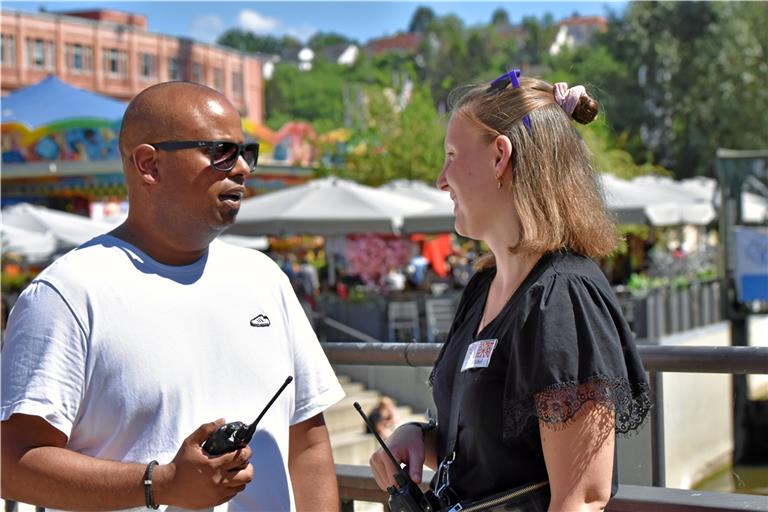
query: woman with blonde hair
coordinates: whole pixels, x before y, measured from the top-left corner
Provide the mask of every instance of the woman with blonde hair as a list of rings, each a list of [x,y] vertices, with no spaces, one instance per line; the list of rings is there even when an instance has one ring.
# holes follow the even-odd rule
[[[614,222],[604,207],[598,176],[591,167],[589,151],[570,122],[590,123],[600,108],[582,86],[573,87],[520,77],[514,69],[492,82],[461,91],[453,106],[445,140],[445,162],[437,183],[454,200],[456,232],[486,243],[491,252],[478,262],[478,270],[466,287],[447,340],[437,360],[430,379],[438,412],[437,424],[403,425],[386,442],[397,459],[408,465],[411,478],[420,483],[423,463],[437,470],[431,487],[444,507],[477,505],[477,510],[601,510],[617,489],[615,436],[638,429],[650,408],[647,380],[630,331],[607,280],[593,260],[611,253],[618,241]],[[380,449],[370,458],[374,476],[383,490],[393,484],[394,467]]]

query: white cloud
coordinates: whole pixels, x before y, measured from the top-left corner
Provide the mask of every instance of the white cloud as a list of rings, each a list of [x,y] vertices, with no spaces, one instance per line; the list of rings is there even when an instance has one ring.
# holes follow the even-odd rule
[[[202,15],[204,16],[199,16],[192,21],[187,32],[192,39],[203,42],[209,43],[213,43],[223,31],[225,27],[225,25],[222,19],[215,15]]]
[[[241,10],[238,16],[238,25],[244,30],[253,32],[259,34],[274,32],[278,28],[279,24],[278,20],[264,16],[255,11],[246,9],[247,10]]]
[[[237,20],[240,29],[258,34],[276,36],[289,35],[303,41],[308,40],[311,36],[317,32],[317,28],[306,25],[296,27],[284,25],[280,20],[263,15],[254,10],[244,9],[239,12]]]

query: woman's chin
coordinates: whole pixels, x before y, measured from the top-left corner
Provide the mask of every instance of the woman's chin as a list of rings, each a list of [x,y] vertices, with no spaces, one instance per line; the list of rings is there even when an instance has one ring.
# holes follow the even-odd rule
[[[454,223],[454,229],[457,234],[463,237],[468,238],[473,238],[470,234],[470,230],[467,228],[466,224],[463,219],[457,216]]]

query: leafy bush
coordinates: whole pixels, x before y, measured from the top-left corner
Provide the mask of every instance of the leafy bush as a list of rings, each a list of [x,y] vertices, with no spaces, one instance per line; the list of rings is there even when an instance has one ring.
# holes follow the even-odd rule
[[[0,274],[0,287],[4,294],[15,293],[20,293],[29,283],[34,277],[34,273],[28,272],[14,273],[4,272]]]

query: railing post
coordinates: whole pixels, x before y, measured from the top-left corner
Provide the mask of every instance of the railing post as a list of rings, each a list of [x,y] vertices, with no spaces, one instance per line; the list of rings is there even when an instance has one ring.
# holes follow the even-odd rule
[[[690,310],[690,324],[689,328],[693,329],[702,326],[701,317],[701,282],[695,279],[691,284],[688,291]]]
[[[715,302],[718,297],[722,297],[722,291],[721,291],[724,287],[724,281],[720,280],[717,280],[712,282],[713,295]],[[719,306],[713,308],[715,317],[714,318],[714,323],[721,321],[724,318],[723,313],[723,307]]]
[[[748,386],[747,375],[739,375],[735,374],[732,376],[733,408],[734,446],[733,459],[735,465],[748,458],[747,454],[749,433],[748,402]],[[747,315],[741,312],[733,312],[730,324],[731,346],[749,346],[749,319]]]
[[[693,305],[692,296],[694,292],[690,286],[680,291],[680,302],[679,304],[680,308],[679,312],[681,319],[681,331],[686,331],[691,329],[695,326],[692,320],[693,314]]]
[[[667,305],[666,313],[668,320],[668,334],[674,334],[680,331],[680,313],[679,315],[680,308],[679,304],[680,292],[679,287],[674,287],[670,285],[668,288]]]
[[[664,419],[663,402],[663,375],[659,372],[650,372],[649,377],[650,385],[654,403],[651,412],[651,469],[652,485],[655,487],[666,487],[665,464]]]

